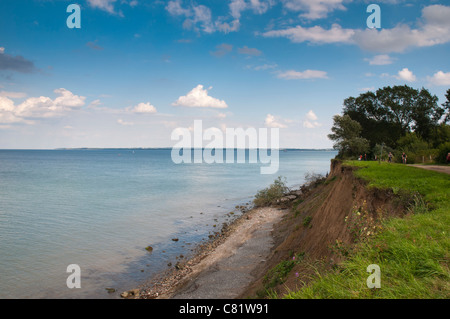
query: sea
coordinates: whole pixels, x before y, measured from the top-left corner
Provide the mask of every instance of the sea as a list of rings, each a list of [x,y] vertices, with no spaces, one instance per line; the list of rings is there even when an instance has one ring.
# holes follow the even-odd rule
[[[0,298],[63,299],[103,299],[120,298],[120,292],[139,287],[195,251],[195,247],[220,229],[223,223],[227,223],[241,214],[240,206],[251,208],[255,194],[282,175],[289,187],[295,189],[305,182],[305,174],[310,173],[326,175],[330,169],[330,160],[338,154],[332,150],[307,150],[287,149],[279,151],[278,170],[275,174],[261,174],[261,163],[173,163],[171,149],[59,149],[55,150],[0,150]],[[153,247],[151,251],[145,250],[149,246]]]

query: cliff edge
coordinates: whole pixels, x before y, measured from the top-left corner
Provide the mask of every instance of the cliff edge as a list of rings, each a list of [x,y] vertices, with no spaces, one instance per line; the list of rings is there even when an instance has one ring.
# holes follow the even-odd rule
[[[325,270],[335,266],[344,258],[351,246],[375,233],[380,220],[390,216],[403,217],[406,213],[405,205],[390,191],[367,187],[367,182],[356,177],[353,173],[356,168],[342,165],[339,161],[333,160],[331,164],[330,173],[326,178],[318,179],[302,187],[302,196],[291,202],[288,212],[279,223],[275,225],[273,233],[275,241],[274,249],[267,261],[255,270],[254,276],[258,279],[239,297],[246,298],[280,297],[291,290],[296,290],[307,284],[315,273],[319,270]]]

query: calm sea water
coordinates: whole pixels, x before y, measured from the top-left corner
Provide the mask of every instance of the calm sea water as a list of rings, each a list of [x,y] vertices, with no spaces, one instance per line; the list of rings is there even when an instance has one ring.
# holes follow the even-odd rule
[[[261,176],[259,164],[174,164],[171,159],[171,151],[167,149],[150,150],[0,150],[0,298],[118,298],[120,292],[137,286],[168,267],[168,263],[175,264],[179,255],[188,256],[195,245],[219,229],[222,223],[228,220],[228,213],[235,210],[235,206],[250,203],[257,191],[268,186],[279,176],[285,176],[290,187],[301,185],[307,172],[324,173],[329,171],[330,161],[337,153],[333,151],[307,151],[291,150],[280,152],[278,174]],[[75,263],[81,267],[81,289],[69,289],[65,283],[69,275],[66,267]],[[117,293],[107,294],[106,287],[117,288]],[[152,254],[144,250],[148,245],[154,247]]]

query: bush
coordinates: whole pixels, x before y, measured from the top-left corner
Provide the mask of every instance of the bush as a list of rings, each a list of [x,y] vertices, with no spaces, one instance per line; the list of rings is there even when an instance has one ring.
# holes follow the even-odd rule
[[[310,225],[312,218],[311,216],[306,216],[303,220],[303,226],[307,227],[310,226]]]
[[[450,151],[450,142],[448,142],[441,144],[438,148],[438,154],[436,160],[437,164],[438,163],[444,164],[447,163],[446,160],[447,155]]]
[[[394,153],[394,149],[388,146],[384,145],[376,144],[372,151],[373,154],[376,155],[378,160],[380,159],[384,161],[387,161],[389,152]]]
[[[316,173],[312,172],[313,173],[309,172],[305,174],[306,185],[313,187],[314,187],[321,183],[325,180],[325,177],[321,174]]]
[[[298,254],[289,259],[281,261],[281,262],[267,272],[263,279],[263,283],[266,290],[272,288],[276,286],[284,283],[287,277],[296,264],[300,263],[304,257],[304,253],[302,252]]]
[[[437,150],[433,149],[429,147],[428,143],[421,139],[417,134],[413,132],[414,133],[408,133],[404,136],[398,140],[398,146],[395,152],[396,158],[395,162],[401,163],[401,155],[403,151],[408,155],[407,162],[409,164],[428,162],[431,162],[433,158],[435,158],[437,154]]]
[[[286,186],[286,179],[279,176],[269,187],[262,190],[258,191],[253,202],[254,202],[255,206],[268,206],[274,203],[278,200],[282,198],[290,189]]]

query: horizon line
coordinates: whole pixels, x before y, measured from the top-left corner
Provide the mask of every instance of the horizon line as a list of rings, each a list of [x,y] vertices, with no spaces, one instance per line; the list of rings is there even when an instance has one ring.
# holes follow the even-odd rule
[[[28,150],[62,150],[160,150],[183,149],[192,149],[190,150],[200,149],[204,150],[209,149],[217,149],[215,148],[209,148],[181,147],[177,148],[171,147],[79,147],[67,148],[64,147],[60,148],[0,148],[0,151],[23,150],[23,151]],[[316,151],[321,150],[332,151],[336,150],[332,148],[292,148],[286,147],[288,148],[275,148],[272,150],[278,150],[282,151],[287,150],[309,150]],[[222,148],[222,150],[232,149],[237,150],[247,150],[272,149],[270,148]]]

